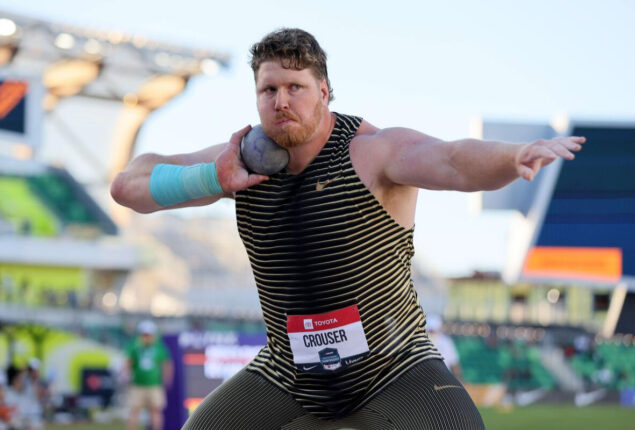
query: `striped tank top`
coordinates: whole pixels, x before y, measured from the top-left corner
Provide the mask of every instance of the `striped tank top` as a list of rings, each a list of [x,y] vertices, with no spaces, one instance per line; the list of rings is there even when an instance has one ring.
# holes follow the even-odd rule
[[[406,371],[425,359],[441,357],[427,336],[424,315],[411,281],[411,259],[414,254],[412,229],[403,228],[391,217],[361,181],[350,162],[349,145],[361,123],[362,118],[337,114],[332,134],[320,153],[302,173],[293,175],[283,172],[270,176],[270,180],[235,194],[238,231],[247,251],[255,278],[267,332],[267,344],[247,367],[248,371],[256,372],[291,395],[309,412],[323,419],[339,418],[354,411]],[[321,330],[310,322],[327,324],[335,321],[334,330]],[[300,356],[316,350],[315,360]]]

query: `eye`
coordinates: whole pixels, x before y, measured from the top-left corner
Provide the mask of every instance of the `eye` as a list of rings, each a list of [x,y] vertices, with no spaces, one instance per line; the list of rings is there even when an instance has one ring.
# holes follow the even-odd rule
[[[296,91],[300,89],[301,87],[301,85],[297,84],[292,84],[291,87],[292,90]]]

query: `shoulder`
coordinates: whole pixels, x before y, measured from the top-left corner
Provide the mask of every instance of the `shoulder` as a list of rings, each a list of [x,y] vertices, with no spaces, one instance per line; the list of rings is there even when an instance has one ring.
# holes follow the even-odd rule
[[[371,124],[367,121],[363,119],[355,135],[355,137],[366,136],[371,136],[377,133],[380,129],[377,127]]]
[[[366,153],[368,157],[372,157],[378,160],[382,160],[389,162],[393,159],[402,157],[403,153],[411,148],[416,147],[420,149],[438,149],[438,145],[443,143],[441,140],[410,128],[400,127],[380,128],[364,120],[363,120],[351,143],[351,153],[360,152]]]
[[[363,120],[350,144],[350,157],[357,174],[372,192],[381,199],[381,194],[392,188],[393,184],[386,175],[388,168],[399,155],[398,147],[407,137],[408,129],[394,128],[380,128],[367,121]]]
[[[444,178],[454,173],[448,169],[448,161],[452,152],[452,146],[441,140],[413,129],[402,127],[380,128],[365,121],[359,126],[359,131],[351,142],[350,151],[351,159],[355,167],[368,173],[367,177],[374,178],[389,187],[397,184],[419,188],[445,189],[443,185],[439,188],[440,178]]]
[[[398,127],[380,128],[372,124],[363,119],[355,135],[355,139],[359,140],[365,143],[370,143],[380,145],[392,145],[418,143],[424,143],[441,142],[441,140],[416,130],[404,127]]]

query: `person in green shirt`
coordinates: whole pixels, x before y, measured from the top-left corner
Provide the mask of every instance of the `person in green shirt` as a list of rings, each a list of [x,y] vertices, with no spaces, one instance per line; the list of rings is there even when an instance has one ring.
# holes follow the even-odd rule
[[[127,347],[128,365],[128,371],[131,385],[129,393],[129,401],[131,408],[127,429],[132,430],[137,430],[139,414],[142,409],[148,409],[151,415],[152,430],[163,430],[163,417],[162,412],[166,404],[165,386],[169,386],[172,382],[173,372],[172,362],[168,351],[165,345],[157,336],[157,326],[151,321],[147,320],[141,322],[138,327],[139,336]]]

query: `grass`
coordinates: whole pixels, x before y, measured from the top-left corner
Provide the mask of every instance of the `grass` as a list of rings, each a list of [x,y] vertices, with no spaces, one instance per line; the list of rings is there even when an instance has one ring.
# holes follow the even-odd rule
[[[552,429],[563,430],[630,430],[635,429],[635,409],[622,408],[618,406],[594,406],[583,408],[577,408],[573,406],[547,405],[535,405],[528,407],[518,407],[507,411],[491,408],[481,409],[481,413],[486,426],[487,430],[532,430],[543,429],[548,430]],[[125,430],[125,424],[101,425],[88,423],[68,426],[47,426],[46,430]]]
[[[635,428],[635,409],[622,408],[618,406],[592,406],[584,408],[578,408],[574,406],[550,405],[536,405],[529,407],[518,407],[506,412],[491,408],[480,409],[487,430],[513,430],[546,429],[569,430],[630,430]]]

